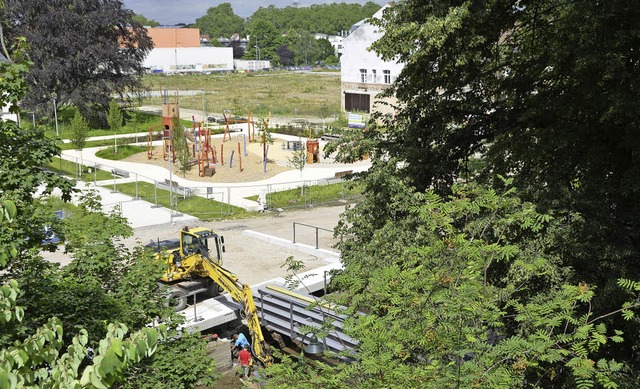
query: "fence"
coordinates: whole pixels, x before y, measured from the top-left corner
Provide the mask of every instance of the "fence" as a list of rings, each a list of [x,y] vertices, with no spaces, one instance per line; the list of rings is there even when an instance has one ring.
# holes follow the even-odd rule
[[[203,182],[196,186],[182,186],[173,178],[160,180],[112,166],[94,163],[87,160],[81,166],[79,157],[65,163],[74,163],[75,167],[67,170],[68,174],[79,180],[92,182],[94,185],[109,188],[113,192],[119,192],[137,199],[142,199],[159,207],[163,206],[177,212],[186,213],[204,220],[218,218],[232,214],[258,209],[257,198],[263,193],[266,201],[265,209],[302,209],[316,206],[331,205],[359,201],[361,194],[346,189],[344,178],[340,176],[326,179],[304,180],[257,185],[253,184],[220,184]],[[296,190],[301,192],[295,201],[290,200],[285,203],[280,199],[282,191]],[[323,187],[332,184],[340,184],[339,198],[332,196],[327,197]],[[60,161],[60,171],[64,170]]]

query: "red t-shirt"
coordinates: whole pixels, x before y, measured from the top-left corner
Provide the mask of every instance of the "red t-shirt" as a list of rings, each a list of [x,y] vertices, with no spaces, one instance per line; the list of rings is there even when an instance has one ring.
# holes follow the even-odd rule
[[[238,357],[241,365],[245,366],[249,365],[252,357],[250,351],[245,349],[243,349],[238,353]]]

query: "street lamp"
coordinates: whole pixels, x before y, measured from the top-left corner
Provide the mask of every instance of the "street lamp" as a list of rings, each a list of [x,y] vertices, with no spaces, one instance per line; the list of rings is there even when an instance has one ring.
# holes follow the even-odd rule
[[[59,131],[57,115],[57,104],[56,100],[57,96],[55,92],[54,92],[52,96],[53,97],[54,111],[55,122],[56,134],[56,138],[59,138]]]
[[[315,333],[311,333],[309,346],[304,346],[304,341],[310,333],[306,333],[303,337],[301,343],[302,344],[304,353],[311,355],[318,355],[323,353],[324,349],[323,345],[319,343],[319,339]]]
[[[260,52],[259,45],[259,41],[257,35],[256,38],[256,45],[254,46],[256,49],[256,60],[259,61],[260,59],[260,55],[259,50]]]

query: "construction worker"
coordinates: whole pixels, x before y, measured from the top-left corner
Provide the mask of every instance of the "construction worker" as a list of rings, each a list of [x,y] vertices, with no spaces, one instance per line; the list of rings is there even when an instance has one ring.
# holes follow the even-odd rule
[[[252,364],[252,356],[250,351],[250,347],[247,343],[243,348],[243,349],[239,351],[238,356],[238,360],[240,364],[243,369],[245,378],[248,378],[250,373],[250,369]]]
[[[233,334],[232,338],[233,340],[231,344],[232,359],[235,359],[237,356],[239,351],[243,349],[246,346],[250,346],[249,342],[243,333],[235,333],[237,334]]]

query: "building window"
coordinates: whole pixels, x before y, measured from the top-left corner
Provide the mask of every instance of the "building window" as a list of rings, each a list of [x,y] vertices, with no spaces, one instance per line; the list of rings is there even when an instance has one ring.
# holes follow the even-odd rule
[[[383,70],[384,79],[384,83],[386,84],[390,84],[391,82],[391,77],[390,70]]]
[[[378,81],[377,70],[373,69],[372,72],[372,82],[374,83],[378,83]]]
[[[360,69],[360,82],[362,83],[366,83],[367,81],[367,70],[365,69]]]
[[[345,111],[356,111],[361,112],[370,113],[370,95],[366,94],[345,93]]]

